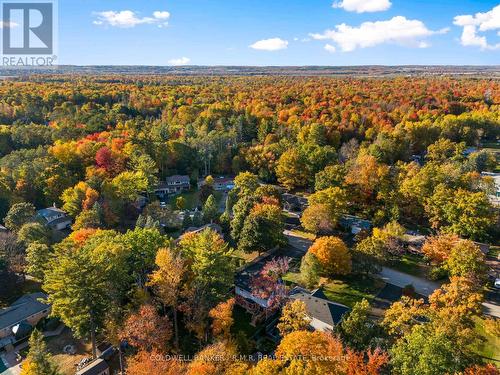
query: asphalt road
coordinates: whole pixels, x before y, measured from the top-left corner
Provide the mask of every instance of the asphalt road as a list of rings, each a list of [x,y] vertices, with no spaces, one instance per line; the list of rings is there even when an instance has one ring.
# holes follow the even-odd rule
[[[383,266],[382,272],[380,274],[381,278],[388,283],[401,287],[411,284],[415,287],[416,292],[423,295],[428,296],[436,289],[440,287],[440,284],[435,282],[401,272]],[[500,318],[500,305],[496,298],[490,298],[492,297],[491,293],[486,295],[487,300],[483,304],[483,312],[488,315]],[[493,294],[498,296],[498,292]]]

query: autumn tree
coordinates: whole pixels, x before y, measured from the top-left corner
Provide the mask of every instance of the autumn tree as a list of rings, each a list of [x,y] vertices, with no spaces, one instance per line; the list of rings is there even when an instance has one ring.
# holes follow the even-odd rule
[[[38,222],[30,222],[23,225],[19,230],[17,234],[18,240],[26,246],[36,242],[38,243],[49,244],[50,240],[50,234],[48,228],[42,224]]]
[[[224,302],[221,302],[209,311],[209,316],[212,320],[212,334],[215,338],[220,337],[226,340],[229,340],[231,336],[231,328],[234,322],[233,315],[233,309],[235,302],[234,297]]]
[[[179,338],[178,331],[178,321],[177,314],[182,285],[185,269],[185,262],[179,255],[175,255],[173,251],[168,248],[162,248],[157,251],[155,263],[157,268],[150,276],[150,280],[148,284],[153,287],[160,300],[161,303],[172,308],[173,314],[174,331],[176,348],[178,348],[178,342]]]
[[[207,199],[204,204],[203,209],[203,218],[206,223],[211,223],[215,220],[216,220],[219,214],[217,203],[213,194],[211,194]]]
[[[350,347],[357,350],[362,350],[366,348],[373,336],[374,331],[372,328],[372,324],[369,319],[370,307],[368,300],[364,299],[361,301],[356,303],[347,316],[343,318],[338,329],[344,342]]]
[[[209,310],[225,299],[227,292],[233,284],[234,264],[232,258],[232,251],[219,234],[211,229],[206,229],[199,233],[189,233],[183,236],[178,244],[180,253],[189,265],[187,269],[188,276],[186,300],[182,307],[185,314],[187,327],[196,333],[198,338],[203,339],[207,338],[207,319]]]
[[[300,270],[300,276],[302,281],[306,286],[310,288],[315,286],[319,281],[319,275],[321,266],[318,260],[314,254],[310,252],[307,252],[301,261]]]
[[[277,327],[282,337],[283,337],[292,332],[303,330],[307,330],[309,326],[311,320],[308,315],[305,303],[299,299],[288,302],[283,308]]]
[[[324,272],[328,274],[339,275],[345,275],[351,273],[351,256],[347,247],[340,238],[330,236],[328,237],[321,237],[315,240],[315,241],[308,251],[312,253],[318,260]]]
[[[50,258],[52,253],[50,247],[46,244],[37,242],[33,242],[28,245],[26,252],[26,256],[27,266],[26,270],[28,274],[32,276],[41,281],[45,280],[44,279],[45,273],[49,265]]]
[[[439,235],[427,237],[425,243],[423,244],[422,251],[427,258],[438,264],[441,264],[447,260],[454,246],[458,243],[459,239],[458,235],[444,233]]]
[[[238,248],[245,252],[251,252],[256,250],[260,253],[271,249],[277,246],[281,246],[286,243],[286,239],[283,233],[284,227],[284,221],[280,207],[274,204],[258,204],[253,207],[245,221],[239,237]]]
[[[185,373],[185,366],[181,361],[167,359],[162,352],[154,350],[151,352],[141,350],[136,354],[130,357],[127,361],[127,374],[134,375],[177,375]]]
[[[58,375],[59,373],[58,369],[47,349],[44,339],[43,334],[39,331],[36,328],[32,333],[29,340],[29,350],[26,359],[23,363],[21,371],[21,375]]]
[[[485,261],[485,256],[477,245],[471,241],[467,240],[461,240],[453,247],[444,267],[448,270],[450,276],[467,277],[480,281],[486,279],[487,267]]]
[[[79,337],[90,335],[93,349],[93,356],[96,357],[96,341],[95,337],[97,329],[102,326],[106,310],[110,302],[107,278],[106,264],[93,260],[91,254],[80,248],[74,249],[70,253],[64,246],[59,246],[55,253],[54,260],[45,272],[45,277],[43,288],[48,294],[49,301],[52,305],[52,314],[59,316],[64,323]]]
[[[345,212],[347,204],[347,197],[345,191],[337,187],[332,187],[319,191],[311,195],[308,200],[309,205],[304,212],[301,218],[301,222],[304,228],[314,233],[330,233],[336,226],[341,215]]]
[[[163,317],[159,316],[155,308],[151,305],[145,305],[140,307],[139,311],[131,314],[124,323],[123,330],[121,334],[121,339],[126,341],[131,345],[140,350],[149,351],[156,350],[160,352],[165,352],[168,343],[172,335],[171,324],[167,317]]]
[[[33,220],[36,213],[34,205],[30,203],[23,202],[21,203],[16,203],[11,206],[4,219],[4,223],[7,228],[15,232],[16,232],[25,224]]]
[[[279,182],[289,190],[307,186],[309,179],[309,173],[306,159],[302,153],[295,148],[291,148],[283,153],[279,159],[276,169],[276,174]]]

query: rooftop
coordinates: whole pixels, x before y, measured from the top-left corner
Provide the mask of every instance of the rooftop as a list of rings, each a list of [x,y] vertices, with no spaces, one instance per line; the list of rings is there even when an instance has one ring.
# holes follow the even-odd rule
[[[104,371],[109,368],[109,367],[106,361],[100,358],[99,358],[92,362],[88,365],[76,372],[76,375],[99,375]]]
[[[350,310],[347,306],[328,300],[321,289],[319,289],[311,293],[304,289],[296,286],[290,293],[290,298],[303,301],[306,307],[309,316],[329,325],[334,326],[339,323],[344,315]]]
[[[27,294],[21,297],[8,307],[0,310],[0,329],[6,328],[16,324],[39,312],[43,311],[50,307],[50,305],[39,301],[39,299],[46,300],[47,296],[43,293],[37,293]]]

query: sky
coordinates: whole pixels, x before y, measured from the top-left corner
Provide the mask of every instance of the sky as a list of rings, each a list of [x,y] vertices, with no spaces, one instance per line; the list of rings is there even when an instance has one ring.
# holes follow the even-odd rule
[[[244,65],[250,66],[291,65],[431,65],[500,65],[500,1],[493,0],[250,0],[58,0],[58,64],[89,65]]]

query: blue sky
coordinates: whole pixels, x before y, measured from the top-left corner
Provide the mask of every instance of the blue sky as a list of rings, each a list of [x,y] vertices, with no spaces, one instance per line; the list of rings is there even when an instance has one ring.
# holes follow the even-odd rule
[[[82,65],[166,65],[179,64],[202,65],[356,65],[379,64],[389,65],[412,64],[500,64],[500,2],[486,0],[340,0],[333,6],[333,0],[142,0],[59,0],[59,63]]]

